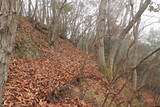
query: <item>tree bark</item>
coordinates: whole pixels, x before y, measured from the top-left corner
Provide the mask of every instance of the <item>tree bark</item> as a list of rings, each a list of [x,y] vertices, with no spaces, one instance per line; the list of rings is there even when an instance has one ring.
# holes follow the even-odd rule
[[[141,18],[138,19],[140,20],[138,20],[136,25],[133,27],[133,31],[134,41],[133,40],[134,46],[134,67],[137,63],[138,61],[137,57],[138,59],[138,54],[137,56],[138,52],[137,50],[138,46],[137,44],[138,42],[139,31],[139,27],[141,20]],[[135,91],[137,89],[138,75],[137,70],[136,68],[133,72],[133,84]],[[134,16],[134,12],[133,5],[132,6],[133,2],[134,1],[130,0],[131,2],[131,8],[132,12],[131,10],[132,18]],[[141,8],[143,4],[143,0],[141,0],[140,4],[140,8]]]
[[[45,23],[46,19],[46,0],[41,1],[43,2],[43,18],[42,19],[44,25],[46,22]]]
[[[28,0],[28,16],[31,17],[31,7],[32,3],[31,0]]]
[[[35,1],[35,6],[33,14],[31,19],[35,19],[33,20],[37,21],[36,12],[37,14],[38,6],[38,0]]]
[[[53,0],[51,1],[52,9],[52,22],[50,26],[49,39],[49,41],[50,45],[55,47],[56,48],[58,44],[58,37],[57,37],[59,34],[58,35],[60,26],[59,24],[61,23],[59,23],[60,19],[59,20],[60,16],[60,15],[59,11],[58,13],[56,9],[57,1]]]
[[[4,84],[7,80],[7,76],[8,68],[9,58],[11,53],[13,49],[13,45],[15,41],[16,31],[17,26],[16,23],[16,0],[0,0],[0,104],[2,104],[3,100],[3,86]]]
[[[105,58],[104,49],[104,40],[105,30],[105,26],[106,12],[107,0],[101,0],[101,2],[99,8],[99,14],[97,18],[97,25],[96,34],[99,38],[101,36],[103,37],[99,39],[98,42],[98,48],[97,52],[98,62],[100,66],[106,66]]]

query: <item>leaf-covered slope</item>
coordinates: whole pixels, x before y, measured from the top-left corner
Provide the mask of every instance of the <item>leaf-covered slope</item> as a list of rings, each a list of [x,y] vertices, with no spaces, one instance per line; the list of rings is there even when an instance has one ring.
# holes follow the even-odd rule
[[[28,22],[27,22],[25,18],[24,18],[20,20],[20,26],[18,29],[18,33],[20,37],[17,37],[17,43],[25,41],[29,41],[26,47],[25,48],[25,52],[30,51],[33,55],[34,51],[36,53],[41,52],[41,56],[37,58],[32,58],[32,54],[30,57],[28,57],[22,56],[27,53],[20,53],[22,57],[12,56],[11,61],[9,68],[8,80],[6,84],[5,85],[5,94],[4,99],[5,97],[4,105],[8,107],[14,106],[15,107],[43,107],[47,106],[49,107],[56,106],[47,102],[48,93],[55,90],[59,86],[71,81],[79,75],[84,61],[86,61],[85,68],[84,66],[85,76],[90,75],[90,73],[97,75],[97,66],[95,61],[93,60],[95,59],[94,55],[88,54],[77,49],[72,46],[72,44],[66,41],[60,40],[59,39],[60,44],[59,49],[55,50],[52,50],[49,46],[47,42],[47,35],[45,35],[34,29],[33,25]],[[64,104],[70,104],[71,104],[72,107],[75,105],[80,104],[81,106],[88,107],[92,106],[85,103],[77,98],[73,98],[71,99],[64,99]],[[57,104],[57,107],[60,107],[63,103],[59,104]],[[37,50],[32,49],[31,45],[37,48],[35,49]],[[20,45],[24,45],[22,42]],[[26,35],[22,35],[22,33],[24,34]]]
[[[11,59],[11,62],[9,66],[8,80],[4,87],[5,89],[4,106],[9,107],[101,107],[107,94],[110,94],[107,101],[109,104],[113,97],[115,101],[112,103],[113,107],[115,104],[119,104],[122,102],[127,102],[132,94],[128,88],[124,89],[121,94],[116,95],[121,89],[123,85],[123,80],[118,82],[112,86],[107,84],[109,83],[106,80],[102,78],[101,74],[98,71],[98,67],[96,63],[95,55],[86,53],[75,48],[70,42],[59,39],[59,47],[56,49],[51,49],[48,43],[47,34],[42,33],[35,29],[33,24],[29,23],[26,18],[21,18],[19,22],[19,27],[17,33],[18,35],[16,39],[16,45],[20,50],[15,49],[14,53]],[[139,101],[135,100],[134,105],[137,107],[142,107],[142,105]],[[125,105],[121,103],[120,107],[125,107]],[[81,73],[83,72],[83,78]],[[82,78],[84,80],[78,80]]]

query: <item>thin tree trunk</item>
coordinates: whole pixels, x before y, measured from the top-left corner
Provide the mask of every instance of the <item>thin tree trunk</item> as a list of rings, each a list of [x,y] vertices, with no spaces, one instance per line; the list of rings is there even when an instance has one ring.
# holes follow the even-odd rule
[[[139,27],[141,19],[141,17],[137,22],[137,24],[133,26],[133,30],[134,42],[133,41],[134,45],[134,61],[133,59],[134,63],[134,66],[136,66],[138,60],[137,57],[138,57],[137,53],[138,55],[137,50],[138,46],[137,45],[139,33]],[[137,85],[138,77],[137,70],[136,68],[133,72],[133,86],[135,90],[137,89]],[[131,13],[132,19],[134,15],[134,11],[133,2],[134,1],[130,0],[131,4]],[[143,4],[143,0],[141,0],[140,7],[141,8]]]
[[[48,0],[47,0],[47,4],[46,15],[47,13],[46,20],[46,21],[47,26],[50,22],[50,17],[49,8],[50,10],[49,5],[50,1]]]
[[[31,17],[31,7],[32,3],[31,0],[28,0],[28,16]]]
[[[104,49],[104,40],[105,30],[105,26],[106,12],[107,0],[101,0],[101,2],[99,8],[99,14],[97,18],[97,25],[96,34],[98,37],[103,36],[102,38],[98,40],[98,44],[99,46],[97,52],[98,62],[100,66],[106,66],[105,58]]]
[[[44,25],[45,23],[46,19],[45,21],[46,17],[46,0],[43,0],[43,17],[42,20]]]
[[[32,18],[33,19],[36,21],[37,21],[36,14],[38,7],[38,0],[36,0],[35,3],[35,8],[33,13]]]

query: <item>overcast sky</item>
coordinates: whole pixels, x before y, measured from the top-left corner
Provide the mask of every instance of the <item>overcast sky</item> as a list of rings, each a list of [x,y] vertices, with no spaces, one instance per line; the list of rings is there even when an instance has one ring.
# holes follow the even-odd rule
[[[145,11],[142,17],[142,24],[149,24],[155,22],[160,22],[160,12],[154,13],[156,12]],[[155,29],[159,29],[160,25],[160,23],[156,23],[151,25],[146,29],[151,28],[153,27]],[[155,2],[160,4],[160,0],[152,0]]]

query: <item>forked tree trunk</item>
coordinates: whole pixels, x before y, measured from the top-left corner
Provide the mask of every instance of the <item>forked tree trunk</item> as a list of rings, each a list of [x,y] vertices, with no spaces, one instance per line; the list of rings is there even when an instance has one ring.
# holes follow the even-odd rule
[[[37,13],[36,15],[38,8],[38,0],[35,0],[35,6],[33,14],[31,19],[35,19],[33,20],[37,21],[37,16],[36,18]]]
[[[0,17],[0,104],[2,104],[3,100],[3,86],[5,82],[6,80],[7,82],[7,75],[8,69],[9,57],[12,51],[13,47],[13,43],[15,42],[16,30],[16,0],[0,0],[0,14],[1,12]]]

